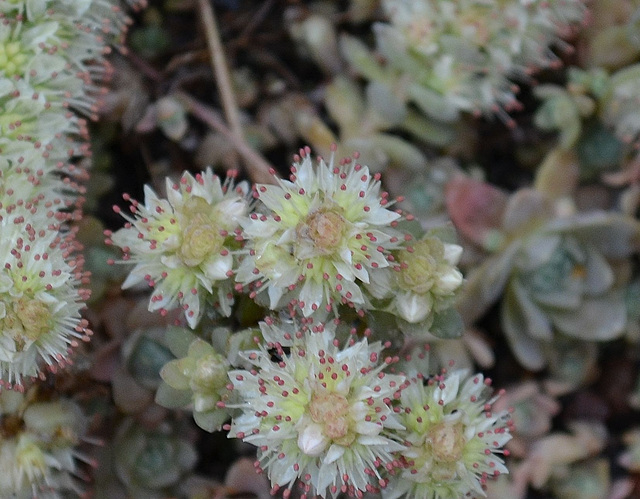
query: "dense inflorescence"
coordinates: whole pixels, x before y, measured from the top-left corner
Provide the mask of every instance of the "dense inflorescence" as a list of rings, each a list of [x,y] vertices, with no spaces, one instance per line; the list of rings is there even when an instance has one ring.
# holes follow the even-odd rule
[[[109,43],[121,43],[128,21],[120,6],[108,2],[47,0],[34,2],[0,1],[0,466],[3,471],[0,480],[0,496],[19,498],[56,498],[82,495],[85,491],[76,481],[82,475],[76,461],[90,461],[76,449],[83,439],[88,423],[79,406],[72,400],[40,389],[37,379],[72,363],[71,354],[81,341],[88,341],[92,333],[81,313],[89,296],[82,246],[76,239],[82,208],[89,155],[87,119],[96,119],[103,83],[111,71],[105,57],[111,50]]]
[[[39,2],[3,2],[0,8],[0,190],[1,291],[0,312],[3,327],[0,342],[0,385],[22,387],[24,378],[33,377],[67,364],[70,352],[80,339],[87,340],[90,332],[80,314],[88,295],[82,257],[71,224],[80,218],[86,175],[83,158],[89,156],[86,119],[95,119],[102,88],[101,83],[110,71],[104,56],[110,52],[109,43],[122,41],[128,21],[119,6],[93,2],[60,2],[54,0]]]
[[[161,199],[149,188],[145,188],[145,204],[132,200],[131,210],[134,216],[121,213],[128,221],[125,227],[113,234],[109,233],[107,242],[116,244],[124,251],[123,261],[137,264],[122,286],[126,288],[145,280],[155,291],[151,297],[149,309],[164,312],[179,305],[184,309],[189,326],[195,327],[204,313],[204,300],[211,296],[224,315],[230,315],[233,302],[233,287],[231,278],[234,274],[234,253],[238,248],[239,220],[248,210],[248,186],[243,182],[234,187],[232,173],[224,184],[209,170],[195,176],[185,173],[179,182],[174,184],[167,178],[167,199]]]
[[[284,356],[282,343],[271,343],[283,360],[273,363],[267,344],[255,352],[246,352],[246,358],[256,366],[258,372],[230,371],[229,378],[242,398],[242,415],[234,419],[229,434],[258,446],[259,466],[268,473],[275,491],[284,486],[289,492],[297,478],[307,484],[303,488],[309,495],[345,492],[352,493],[376,490],[379,479],[384,483],[378,468],[393,463],[393,453],[403,447],[389,431],[401,429],[391,405],[405,381],[404,376],[383,374],[385,363],[381,357],[382,344],[376,343],[369,345],[365,339],[341,349],[331,330],[318,324],[305,333],[297,335],[290,345],[291,355]]]
[[[465,1],[389,0],[381,3],[388,20],[374,24],[373,28],[379,52],[385,63],[377,67],[370,61],[363,61],[364,48],[355,39],[346,39],[343,47],[346,57],[368,79],[381,82],[391,87],[402,85],[406,100],[413,102],[426,114],[438,120],[447,121],[458,119],[460,112],[498,114],[507,119],[505,111],[511,111],[520,107],[516,97],[518,90],[517,82],[530,80],[532,74],[540,69],[559,65],[561,61],[551,47],[572,48],[562,40],[586,20],[586,8],[582,0],[525,1],[519,0]]]
[[[370,282],[371,271],[390,266],[390,250],[399,247],[400,233],[393,229],[401,214],[389,209],[386,195],[380,191],[379,176],[371,174],[368,168],[358,163],[356,158],[346,158],[337,164],[320,159],[315,169],[308,149],[303,149],[292,167],[290,181],[278,180],[278,186],[257,185],[257,195],[267,213],[253,213],[241,223],[248,253],[238,271],[237,280],[243,284],[253,284],[254,292],[268,291],[270,309],[282,307],[283,296],[295,301],[306,317],[324,308],[330,311],[340,304],[354,305],[363,308],[365,301],[361,286]]]
[[[463,370],[438,375],[426,380],[421,377],[413,378],[401,394],[401,422],[404,428],[400,433],[407,447],[401,451],[402,472],[396,474],[383,494],[384,498],[413,497],[420,499],[451,499],[473,495],[484,495],[483,488],[488,478],[508,472],[501,458],[496,455],[502,452],[502,447],[511,439],[509,414],[505,412],[494,414],[491,409],[494,400],[486,395],[491,381],[478,374],[471,376]]]

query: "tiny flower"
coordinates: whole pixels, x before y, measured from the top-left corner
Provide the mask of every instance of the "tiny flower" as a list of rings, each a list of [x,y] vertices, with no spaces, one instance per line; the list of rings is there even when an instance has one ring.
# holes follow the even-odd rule
[[[5,497],[25,498],[30,497],[61,497],[65,494],[81,495],[82,491],[76,481],[78,474],[76,459],[83,459],[75,448],[82,441],[87,422],[80,408],[69,399],[42,402],[18,392],[5,390],[0,393],[0,466],[2,470],[0,477],[0,496]]]
[[[511,437],[508,426],[506,413],[492,414],[490,407],[495,399],[489,400],[486,392],[489,382],[480,373],[470,377],[463,369],[438,376],[425,383],[421,377],[413,378],[409,386],[401,393],[401,421],[406,429],[399,432],[409,447],[398,453],[404,468],[401,473],[394,475],[382,495],[386,499],[408,497],[419,499],[454,499],[470,496],[484,496],[483,485],[487,479],[508,472],[501,459],[495,455]]]
[[[13,212],[9,214],[3,211],[0,218],[0,350],[0,386],[22,385],[23,377],[38,377],[44,367],[54,372],[57,365],[62,366],[66,365],[70,350],[77,345],[77,339],[87,340],[91,333],[86,327],[86,321],[79,316],[89,292],[79,286],[85,277],[82,271],[82,258],[73,257],[76,247],[72,233],[63,234],[51,229],[39,228],[24,220],[32,212]]]
[[[398,263],[390,289],[394,298],[392,307],[400,317],[409,322],[414,323],[422,322],[447,308],[452,307],[456,292],[462,284],[463,280],[462,274],[456,267],[462,253],[462,246],[443,242],[437,236],[427,236],[412,244],[398,253],[396,259]]]
[[[275,490],[285,486],[284,496],[288,497],[295,481],[301,480],[305,493],[325,497],[329,494],[336,496],[340,491],[352,494],[375,490],[378,484],[385,484],[377,468],[384,465],[392,466],[394,452],[403,449],[389,431],[402,429],[390,405],[404,384],[404,376],[386,374],[382,372],[387,363],[378,363],[382,346],[378,343],[369,345],[365,339],[340,350],[331,330],[319,325],[313,328],[315,332],[298,332],[290,342],[263,345],[259,351],[247,352],[246,358],[254,364],[257,371],[236,370],[229,373],[229,378],[243,402],[238,405],[243,414],[233,419],[229,435],[258,446],[258,465],[267,473]]]
[[[236,238],[237,220],[247,212],[246,186],[243,182],[234,189],[231,177],[224,184],[208,169],[194,177],[188,172],[183,175],[179,183],[174,184],[167,178],[167,199],[160,199],[149,187],[145,187],[145,205],[132,200],[132,210],[136,216],[126,215],[116,208],[128,222],[125,227],[112,234],[108,233],[107,243],[113,243],[123,249],[123,262],[136,263],[122,287],[126,289],[144,280],[154,289],[148,309],[164,312],[179,305],[184,308],[187,321],[192,328],[196,327],[203,313],[205,299],[210,295],[225,315],[230,315],[233,301],[233,288],[229,279],[233,274],[234,259],[232,252],[239,248]]]
[[[399,253],[398,258],[400,264],[396,280],[400,293],[396,295],[395,302],[400,316],[410,322],[418,322],[422,321],[434,312],[438,312],[452,305],[455,291],[462,285],[462,274],[455,266],[458,262],[462,253],[462,247],[454,244],[444,243],[436,237],[426,237]]]
[[[332,158],[328,165],[321,158],[315,169],[308,148],[303,150],[292,167],[291,181],[278,180],[278,186],[262,185],[257,186],[257,197],[269,211],[265,214],[255,213],[241,222],[249,253],[244,259],[238,271],[237,281],[244,285],[253,284],[254,294],[267,288],[271,310],[281,306],[281,299],[287,291],[295,291],[294,296],[305,317],[324,306],[329,310],[342,303],[363,306],[365,301],[359,284],[369,282],[371,270],[389,266],[389,251],[397,246],[398,238],[392,228],[401,214],[388,210],[386,195],[380,192],[380,184],[377,175],[372,177],[367,167],[346,159],[336,166]]]

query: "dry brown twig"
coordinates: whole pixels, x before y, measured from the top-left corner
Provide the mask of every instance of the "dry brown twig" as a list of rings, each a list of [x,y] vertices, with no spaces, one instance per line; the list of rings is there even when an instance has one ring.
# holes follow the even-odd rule
[[[219,118],[216,113],[186,94],[180,92],[179,97],[187,107],[190,112],[229,139],[246,163],[247,172],[253,181],[257,183],[273,183],[274,179],[269,170],[274,170],[266,160],[249,146],[245,141],[228,65],[225,57],[214,11],[209,0],[198,0],[199,10],[201,14],[213,69],[228,127]]]
[[[270,163],[257,152],[247,144],[243,138],[236,135],[227,127],[222,118],[216,111],[195,99],[191,96],[184,92],[179,91],[174,94],[185,107],[188,112],[211,128],[220,133],[230,142],[246,163],[248,174],[255,183],[270,184],[275,183],[275,179],[271,172],[275,170]]]

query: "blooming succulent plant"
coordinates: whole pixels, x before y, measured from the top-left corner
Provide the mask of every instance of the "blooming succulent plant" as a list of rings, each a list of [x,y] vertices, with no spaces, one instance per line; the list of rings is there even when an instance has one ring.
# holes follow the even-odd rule
[[[496,477],[508,471],[498,453],[502,453],[502,447],[511,439],[508,412],[492,413],[491,406],[496,399],[490,399],[487,392],[491,381],[478,374],[471,376],[465,370],[458,370],[425,380],[421,376],[411,379],[409,386],[402,390],[400,402],[401,406],[400,421],[405,428],[398,432],[407,447],[399,452],[402,471],[395,474],[382,494],[385,499],[408,497],[419,499],[451,499],[475,495],[484,496],[483,487],[488,477]]]
[[[456,244],[445,242],[439,236],[439,231],[429,231],[423,238],[407,244],[402,250],[394,252],[395,265],[392,270],[374,272],[371,285],[367,286],[367,290],[377,299],[391,298],[390,304],[376,308],[389,311],[410,323],[420,323],[428,329],[437,315],[442,312],[450,310],[454,303],[456,293],[462,284],[464,278],[456,266],[462,254],[462,247]]]
[[[79,406],[71,400],[62,398],[56,400],[40,401],[33,389],[25,395],[15,391],[2,390],[0,395],[0,461],[3,471],[0,481],[0,494],[4,497],[23,499],[35,497],[57,498],[71,494],[78,495],[83,492],[78,482],[79,472],[77,461],[82,456],[76,448],[82,441],[87,425],[87,421]]]
[[[71,349],[77,345],[80,339],[88,340],[91,333],[88,329],[86,320],[81,318],[80,313],[89,292],[80,286],[85,275],[82,270],[82,258],[76,255],[73,231],[66,234],[59,233],[55,228],[44,228],[46,224],[40,220],[41,228],[28,221],[30,212],[19,210],[8,213],[0,209],[0,253],[1,257],[0,282],[0,321],[2,328],[0,339],[0,384],[9,387],[22,386],[23,378],[36,377],[47,370],[55,371],[57,367],[66,365]],[[38,224],[36,216],[33,223]]]
[[[559,59],[549,48],[554,45],[563,45],[562,38],[583,21],[586,12],[584,4],[578,0],[536,1],[476,1],[387,0],[381,3],[389,21],[374,26],[378,49],[385,62],[384,66],[378,65],[354,39],[347,40],[343,47],[347,58],[366,78],[404,86],[408,99],[420,107],[425,114],[442,121],[456,120],[460,112],[503,113],[517,106],[515,94],[517,89],[512,80],[526,79],[533,71],[559,63]]]

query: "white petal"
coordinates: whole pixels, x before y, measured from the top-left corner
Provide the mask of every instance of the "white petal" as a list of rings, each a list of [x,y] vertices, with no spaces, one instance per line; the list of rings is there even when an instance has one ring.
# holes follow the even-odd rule
[[[318,456],[325,450],[330,440],[324,435],[322,426],[316,423],[311,423],[304,428],[299,434],[297,442],[298,446],[303,453],[309,456]]]
[[[223,280],[227,278],[227,272],[232,269],[233,261],[233,256],[228,252],[225,256],[217,255],[203,264],[203,269],[207,278],[214,280]]]
[[[429,295],[420,295],[410,292],[397,295],[396,302],[396,306],[401,317],[411,323],[416,323],[421,321],[427,317],[431,311],[432,305]]]
[[[342,446],[336,444],[332,444],[323,460],[323,464],[329,464],[334,462],[339,459],[345,454],[346,448]]]

